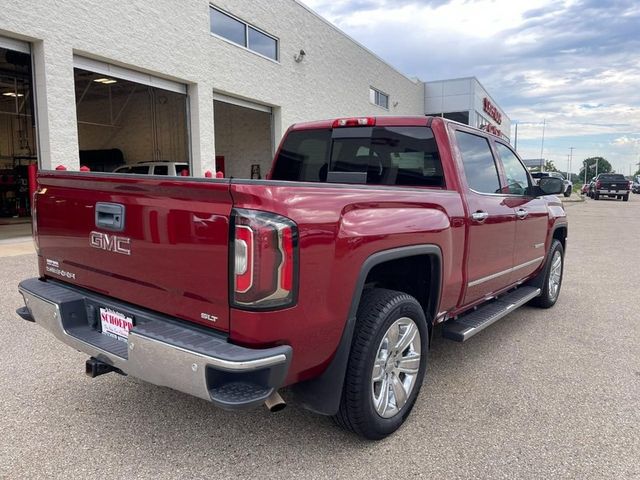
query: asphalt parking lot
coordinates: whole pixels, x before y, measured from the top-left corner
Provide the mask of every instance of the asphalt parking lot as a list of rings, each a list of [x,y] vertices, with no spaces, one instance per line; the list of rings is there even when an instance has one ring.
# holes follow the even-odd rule
[[[293,405],[274,415],[262,409],[241,413],[227,413],[199,399],[112,374],[91,380],[83,374],[86,356],[60,344],[42,329],[19,319],[14,312],[22,303],[16,289],[19,280],[36,274],[34,254],[2,256],[4,244],[0,251],[0,478],[80,477],[85,478],[466,478],[527,478],[626,479],[640,477],[640,194],[626,202],[605,200],[566,204],[570,222],[569,244],[563,287],[557,306],[547,311],[525,306],[462,345],[435,337],[425,384],[409,421],[395,436],[373,444],[337,429],[329,419],[314,415]]]

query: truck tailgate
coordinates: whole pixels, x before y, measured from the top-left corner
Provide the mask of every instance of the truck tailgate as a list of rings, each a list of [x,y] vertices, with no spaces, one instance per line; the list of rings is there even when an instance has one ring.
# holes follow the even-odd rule
[[[229,217],[232,205],[228,182],[223,180],[202,180],[60,172],[46,172],[39,175],[39,190],[36,196],[37,224],[34,232],[39,248],[40,275],[65,282],[172,316],[225,331],[229,330],[228,272]],[[121,229],[104,227],[116,217],[123,223]],[[99,221],[96,209],[100,210],[105,212]],[[124,210],[121,218],[119,208]]]

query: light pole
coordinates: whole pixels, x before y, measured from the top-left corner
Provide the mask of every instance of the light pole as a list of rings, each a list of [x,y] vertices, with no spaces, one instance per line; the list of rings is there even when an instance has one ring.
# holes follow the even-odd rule
[[[545,133],[546,123],[546,119],[543,119],[542,139],[541,144],[541,151],[540,158],[542,159],[544,158],[543,154],[544,146]]]
[[[569,164],[568,180],[571,181],[572,181],[571,176],[572,164],[572,160],[574,147],[570,147]]]

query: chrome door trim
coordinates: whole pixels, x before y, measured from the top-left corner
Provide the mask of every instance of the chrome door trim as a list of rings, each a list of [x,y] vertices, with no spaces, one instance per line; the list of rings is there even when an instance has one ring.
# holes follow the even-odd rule
[[[467,286],[470,288],[492,280],[501,276],[508,274],[537,263],[539,263],[546,257],[542,256],[502,271],[468,282]]]

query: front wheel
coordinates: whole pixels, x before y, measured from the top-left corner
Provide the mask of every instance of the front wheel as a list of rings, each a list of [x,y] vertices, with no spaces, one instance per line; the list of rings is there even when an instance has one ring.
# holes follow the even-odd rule
[[[379,440],[395,432],[406,420],[416,400],[424,377],[429,343],[429,331],[424,312],[415,298],[404,293],[385,289],[373,289],[363,294],[358,311],[356,328],[349,358],[339,410],[334,419],[339,426],[371,440]]]
[[[561,289],[564,266],[564,250],[560,241],[554,239],[550,249],[543,269],[531,283],[531,285],[541,288],[541,295],[535,298],[531,302],[532,305],[542,308],[549,308],[556,304]]]
[[[624,202],[625,200],[625,202],[629,200],[629,194],[624,195],[622,198]]]

